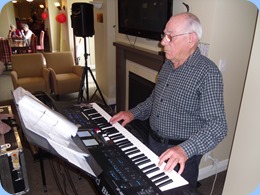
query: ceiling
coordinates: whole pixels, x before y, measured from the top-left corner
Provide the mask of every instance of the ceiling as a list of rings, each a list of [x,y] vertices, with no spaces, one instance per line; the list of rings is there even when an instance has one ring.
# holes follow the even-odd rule
[[[19,4],[19,5],[24,4],[29,4],[33,6],[39,6],[41,4],[45,5],[45,0],[33,0],[33,2],[28,2],[25,0],[17,0],[17,3],[14,3],[15,6]]]

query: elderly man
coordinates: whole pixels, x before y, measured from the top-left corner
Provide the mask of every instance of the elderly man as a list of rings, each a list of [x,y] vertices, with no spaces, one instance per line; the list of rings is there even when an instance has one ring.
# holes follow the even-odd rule
[[[32,34],[35,34],[28,28],[30,27],[26,24],[23,24],[22,26],[23,30],[21,31],[22,35],[23,38],[26,39],[28,45],[30,45],[30,42]]]
[[[198,45],[200,39],[202,35],[202,28],[199,19],[193,14],[185,12],[171,17],[165,27],[161,43],[163,45],[166,59],[159,73],[156,85],[151,95],[143,102],[128,111],[122,111],[113,116],[110,121],[112,124],[118,121],[122,121],[123,126],[135,119],[144,120],[149,118],[151,128],[149,136],[149,140],[148,147],[159,156],[159,167],[165,161],[167,162],[164,168],[165,171],[171,171],[174,169],[186,179],[191,185],[196,186],[198,177],[199,166],[202,155],[208,152],[217,146],[224,138],[227,134],[227,125],[225,116],[223,94],[223,84],[221,72],[213,62],[201,54]]]

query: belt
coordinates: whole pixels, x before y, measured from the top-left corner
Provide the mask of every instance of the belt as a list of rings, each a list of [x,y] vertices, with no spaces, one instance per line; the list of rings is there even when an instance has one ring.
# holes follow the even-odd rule
[[[177,140],[165,138],[159,135],[154,131],[150,130],[150,136],[156,141],[163,144],[176,145],[178,145],[184,142],[185,141],[187,140]]]

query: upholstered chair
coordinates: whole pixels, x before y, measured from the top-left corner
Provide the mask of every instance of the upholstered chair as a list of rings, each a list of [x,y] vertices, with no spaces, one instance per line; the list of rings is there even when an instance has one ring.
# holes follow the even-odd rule
[[[25,54],[15,54],[11,56],[12,65],[12,69],[11,73],[10,73],[14,89],[15,89],[19,86],[32,93],[43,92],[50,93],[50,72],[46,67],[44,63],[44,59],[42,53],[30,53]]]
[[[75,65],[73,56],[71,52],[56,52],[52,53],[44,53],[47,68],[50,70],[50,80],[51,90],[54,95],[59,99],[59,95],[69,94],[70,93],[79,92],[81,81],[82,74],[83,70],[82,66],[76,65]]]

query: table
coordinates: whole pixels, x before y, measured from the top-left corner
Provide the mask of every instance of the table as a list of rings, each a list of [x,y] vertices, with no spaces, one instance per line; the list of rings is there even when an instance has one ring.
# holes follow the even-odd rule
[[[28,53],[30,47],[29,46],[28,42],[26,40],[22,39],[15,39],[9,38],[11,39],[7,39],[9,40],[9,44],[12,50],[12,52],[13,54]]]

